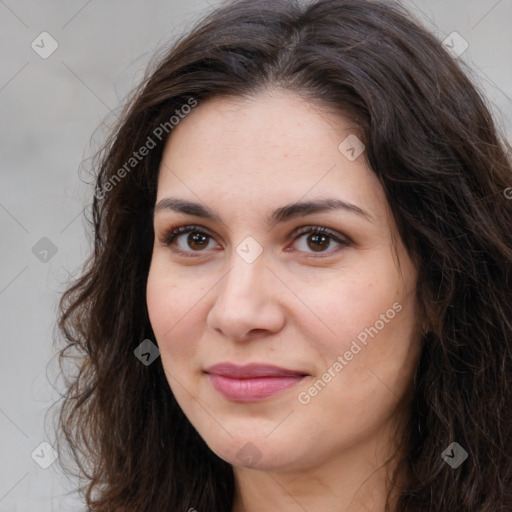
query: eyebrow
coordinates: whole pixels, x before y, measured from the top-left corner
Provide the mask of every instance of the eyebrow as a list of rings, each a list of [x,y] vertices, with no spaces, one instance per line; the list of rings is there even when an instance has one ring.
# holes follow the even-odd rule
[[[267,216],[267,224],[271,227],[284,222],[289,221],[302,216],[342,209],[350,213],[358,215],[365,218],[371,222],[374,220],[370,214],[358,206],[348,202],[335,198],[323,198],[321,199],[292,203],[276,209],[271,214]],[[171,210],[176,212],[208,219],[213,221],[222,222],[222,219],[212,210],[205,205],[177,198],[168,197],[161,200],[157,203],[153,209],[153,215],[162,210]]]

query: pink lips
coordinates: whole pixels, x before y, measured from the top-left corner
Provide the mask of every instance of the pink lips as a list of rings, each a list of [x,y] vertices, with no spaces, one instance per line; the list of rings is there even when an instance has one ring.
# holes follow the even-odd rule
[[[208,368],[205,370],[214,388],[226,398],[230,400],[244,402],[251,402],[263,400],[281,392],[295,385],[303,379],[307,374],[297,371],[289,370],[270,365],[252,364],[241,366],[235,365],[231,363],[220,363]]]

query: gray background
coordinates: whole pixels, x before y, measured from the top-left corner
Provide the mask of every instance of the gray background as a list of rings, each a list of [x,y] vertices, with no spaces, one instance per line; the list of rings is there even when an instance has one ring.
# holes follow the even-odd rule
[[[45,428],[45,412],[57,396],[49,383],[55,381],[55,363],[51,363],[57,301],[70,275],[77,271],[88,250],[83,209],[92,197],[87,169],[91,166],[87,159],[99,145],[90,139],[96,129],[96,141],[101,141],[113,113],[141,77],[147,63],[156,50],[185,31],[209,5],[206,1],[156,0],[152,2],[111,0],[26,1],[0,0],[2,65],[0,70],[1,142],[0,226],[1,230],[0,305],[3,338],[0,363],[0,512],[39,512],[81,510],[77,498],[65,493],[71,488],[57,462],[44,470],[30,456],[42,462],[49,461],[50,452],[39,444],[44,441],[52,442],[51,423]],[[512,0],[403,0],[402,4],[410,8],[442,40],[456,30],[470,45],[460,58],[474,69],[473,78],[486,93],[503,132],[512,140]],[[58,42],[58,49],[45,60],[30,47],[33,40],[42,47],[39,36],[45,30]]]

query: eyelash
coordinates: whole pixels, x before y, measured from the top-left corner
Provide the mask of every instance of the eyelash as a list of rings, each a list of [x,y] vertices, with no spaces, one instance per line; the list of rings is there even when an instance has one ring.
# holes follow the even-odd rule
[[[337,243],[342,247],[347,247],[351,244],[351,240],[346,237],[339,235],[337,232],[325,227],[319,226],[304,226],[299,228],[291,235],[295,243],[303,234],[322,234],[326,235],[333,241]],[[181,225],[183,226],[172,227],[167,230],[163,237],[162,243],[167,246],[171,246],[176,239],[181,235],[189,233],[196,233],[204,235],[212,239],[215,238],[202,227],[195,225]],[[203,251],[185,251],[175,248],[174,251],[189,257],[195,257],[200,256]],[[321,255],[330,255],[337,250],[332,250],[317,252],[318,256],[312,257],[324,257]],[[306,254],[316,254],[314,252]]]

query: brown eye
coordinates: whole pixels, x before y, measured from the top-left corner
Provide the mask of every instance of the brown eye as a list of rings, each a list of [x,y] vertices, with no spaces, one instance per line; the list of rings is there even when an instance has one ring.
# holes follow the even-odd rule
[[[190,248],[194,250],[201,250],[208,246],[209,236],[203,233],[198,232],[194,232],[189,234],[187,238],[187,243]]]
[[[302,252],[309,253],[324,253],[329,254],[334,252],[340,248],[349,246],[351,241],[340,234],[325,227],[317,227],[307,226],[299,229],[295,236],[295,240],[294,244],[296,249]]]
[[[307,244],[312,250],[316,252],[320,252],[328,248],[331,240],[330,237],[326,236],[322,234],[312,234],[307,237]]]
[[[195,253],[201,252],[207,249],[215,248],[215,242],[213,237],[198,227],[194,226],[180,226],[170,230],[163,240],[164,244],[173,248],[176,252],[187,253],[192,256]]]

